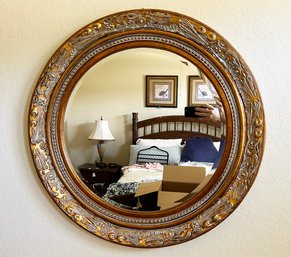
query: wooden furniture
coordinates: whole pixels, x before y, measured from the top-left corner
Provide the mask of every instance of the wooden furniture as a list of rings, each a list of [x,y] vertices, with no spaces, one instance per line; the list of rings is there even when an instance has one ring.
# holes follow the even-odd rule
[[[198,118],[190,117],[186,117],[183,115],[173,115],[156,117],[138,121],[138,113],[132,113],[132,144],[135,144],[137,140],[142,138],[147,139],[169,139],[182,138],[184,142],[187,138],[202,137],[208,137],[215,141],[220,141],[221,135],[220,127],[216,127],[209,123],[201,123]]]
[[[81,174],[84,181],[92,190],[100,196],[104,195],[108,186],[112,183],[117,182],[121,175],[121,166],[117,164],[111,164],[107,165],[104,167],[97,167],[96,164],[87,163],[81,164],[83,165],[78,166],[78,169]]]

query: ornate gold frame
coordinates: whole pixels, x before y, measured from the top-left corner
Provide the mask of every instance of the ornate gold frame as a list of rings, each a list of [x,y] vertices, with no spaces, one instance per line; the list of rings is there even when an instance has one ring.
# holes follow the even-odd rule
[[[124,245],[139,247],[160,247],[181,243],[199,236],[215,227],[231,214],[244,198],[255,180],[263,154],[265,127],[263,106],[255,80],[250,70],[237,52],[223,37],[207,26],[196,20],[186,16],[168,11],[143,9],[121,12],[99,19],[84,27],[67,40],[53,55],[44,69],[34,89],[29,112],[29,141],[33,160],[38,174],[47,191],[63,212],[79,225],[91,233],[110,241]],[[132,212],[108,205],[89,190],[76,174],[67,153],[63,137],[65,109],[72,90],[84,73],[97,62],[116,52],[136,47],[147,47],[165,49],[182,56],[197,66],[210,80],[217,90],[226,111],[227,125],[227,138],[224,156],[213,179],[199,194],[181,205],[164,211],[152,212]]]

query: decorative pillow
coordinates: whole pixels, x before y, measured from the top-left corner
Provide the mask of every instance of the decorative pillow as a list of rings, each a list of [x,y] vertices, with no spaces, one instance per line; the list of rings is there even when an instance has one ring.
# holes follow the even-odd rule
[[[178,139],[138,139],[136,143],[136,145],[147,146],[167,147],[180,145],[182,141],[182,138]]]
[[[206,138],[196,138],[188,139],[182,153],[181,160],[183,162],[191,161],[202,162],[209,162],[214,163],[217,157],[218,153],[218,152],[214,145],[212,140],[210,138],[204,137]]]
[[[182,150],[183,148],[179,146],[181,145],[177,145],[175,146],[163,147],[159,147],[159,149],[167,151],[169,154],[169,159],[168,164],[171,165],[175,165],[179,162],[181,158]],[[130,145],[130,154],[129,165],[136,164],[138,152],[139,152],[140,150],[147,149],[151,146],[134,145]],[[153,151],[153,155],[155,151],[155,149],[154,148]]]
[[[224,152],[225,144],[225,140],[223,137],[221,140],[219,151],[217,155],[216,159],[213,165],[212,169],[217,168],[221,160],[222,156]]]
[[[213,142],[214,145],[218,152],[220,148],[220,141],[216,142]]]

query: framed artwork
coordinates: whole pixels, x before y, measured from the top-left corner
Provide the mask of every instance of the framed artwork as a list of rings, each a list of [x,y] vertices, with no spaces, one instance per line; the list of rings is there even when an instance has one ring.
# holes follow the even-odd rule
[[[202,104],[216,104],[214,96],[215,97],[219,96],[218,95],[214,87],[211,83],[207,78],[206,76],[201,74],[201,76],[199,75],[193,76],[189,76],[189,82],[188,89],[189,93],[188,98],[188,105],[191,106],[196,106]]]
[[[157,76],[147,75],[146,78],[146,107],[169,107],[176,108],[177,106],[177,96],[178,80],[178,76]]]

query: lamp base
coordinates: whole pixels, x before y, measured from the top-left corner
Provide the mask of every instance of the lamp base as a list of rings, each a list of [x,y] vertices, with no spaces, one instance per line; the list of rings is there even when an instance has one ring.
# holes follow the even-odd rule
[[[95,165],[96,163],[96,167],[103,168],[107,167],[107,164],[102,162],[97,162],[96,160]]]

